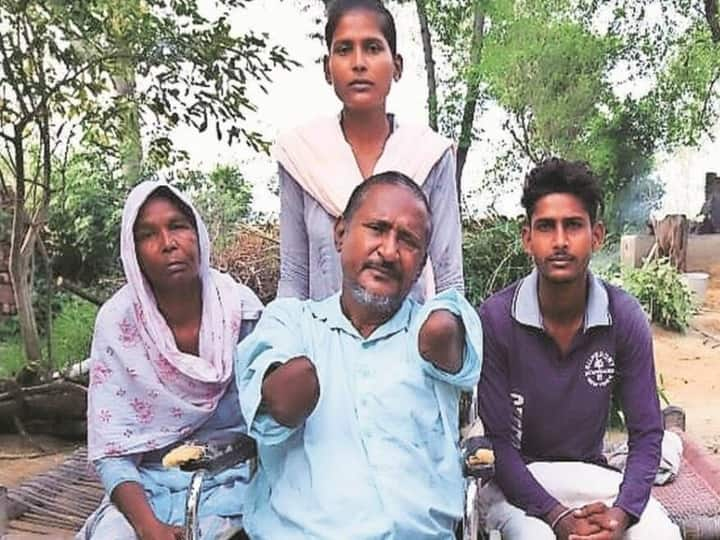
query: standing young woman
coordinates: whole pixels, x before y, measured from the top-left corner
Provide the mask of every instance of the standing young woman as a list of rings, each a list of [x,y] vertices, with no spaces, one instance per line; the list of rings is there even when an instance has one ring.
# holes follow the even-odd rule
[[[279,164],[281,204],[280,225],[281,249],[281,273],[277,295],[301,298],[322,299],[341,289],[341,270],[332,235],[334,221],[340,215],[354,187],[373,174],[393,170],[404,173],[420,185],[430,201],[433,228],[428,264],[411,294],[420,301],[436,292],[451,288],[463,290],[461,228],[455,180],[455,164],[452,143],[426,127],[401,123],[386,110],[386,100],[393,81],[399,80],[403,66],[402,57],[396,52],[396,28],[391,15],[379,0],[337,0],[329,9],[325,35],[328,52],[324,59],[325,79],[332,85],[343,106],[339,116],[320,119],[281,135],[272,151]]]

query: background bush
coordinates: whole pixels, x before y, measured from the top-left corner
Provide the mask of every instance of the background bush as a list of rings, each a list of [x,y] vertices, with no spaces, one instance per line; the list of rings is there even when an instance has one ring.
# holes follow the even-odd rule
[[[53,325],[52,348],[56,369],[61,369],[68,365],[85,360],[89,355],[95,320],[99,308],[95,305],[76,297],[70,297],[63,300],[62,309],[54,320]]]
[[[192,170],[182,174],[173,180],[173,185],[190,197],[206,225],[213,250],[223,250],[235,242],[235,234],[241,224],[249,220],[252,203],[252,185],[246,180],[238,166],[232,165],[218,165],[208,173]]]
[[[639,268],[623,267],[619,275],[610,280],[615,284],[620,286],[637,298],[652,321],[673,330],[684,331],[688,328],[694,310],[689,289],[681,279],[679,272],[671,265],[667,259],[656,259]]]
[[[95,319],[98,310],[97,306],[83,300],[64,294],[58,294],[55,299],[59,310],[54,313],[51,342],[52,346],[53,370],[61,370],[68,366],[86,359],[89,354]],[[0,378],[4,377],[13,376],[25,365],[24,355],[19,332],[13,318],[0,322]],[[47,335],[42,335],[42,341],[43,349],[47,348]]]
[[[463,233],[464,275],[467,297],[473,305],[478,305],[491,294],[511,284],[531,272],[533,266],[531,259],[524,253],[521,237],[522,226],[524,221],[524,217],[510,218],[494,214],[485,219],[466,221],[463,225]]]
[[[119,272],[119,232],[122,209],[127,191],[117,173],[100,156],[90,153],[78,153],[69,159],[64,175],[53,179],[54,188],[49,217],[49,250],[52,254],[54,273],[87,284],[105,275]]]

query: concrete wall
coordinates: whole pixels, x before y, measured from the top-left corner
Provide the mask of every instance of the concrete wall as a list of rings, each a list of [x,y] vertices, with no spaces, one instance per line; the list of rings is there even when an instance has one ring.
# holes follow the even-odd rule
[[[720,234],[695,235],[691,233],[688,237],[687,260],[687,271],[706,271],[715,265],[720,264]],[[648,235],[623,235],[621,239],[621,250],[620,254],[621,264],[636,267],[640,266],[643,260],[648,254],[654,243],[654,236]]]

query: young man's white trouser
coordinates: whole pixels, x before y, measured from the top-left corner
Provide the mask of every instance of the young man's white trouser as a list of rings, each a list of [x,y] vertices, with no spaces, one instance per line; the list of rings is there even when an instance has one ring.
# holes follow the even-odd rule
[[[578,462],[536,462],[528,465],[528,469],[535,478],[550,494],[567,507],[578,507],[594,502],[602,502],[611,507],[617,496],[622,477],[621,473],[596,465]],[[494,482],[490,482],[487,486],[479,491],[478,508],[481,514],[485,516],[487,530],[497,529],[501,532],[503,540],[555,540],[556,536],[549,526],[543,520],[526,515],[524,511],[508,503],[501,491]],[[624,540],[681,540],[679,528],[670,520],[662,506],[655,499],[651,497],[638,523],[628,529],[624,536]]]

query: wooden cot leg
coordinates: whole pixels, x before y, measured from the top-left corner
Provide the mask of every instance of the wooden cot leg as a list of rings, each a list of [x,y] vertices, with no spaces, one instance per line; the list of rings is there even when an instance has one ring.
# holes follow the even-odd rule
[[[664,429],[674,431],[680,431],[684,432],[686,428],[686,417],[685,412],[681,407],[670,405],[663,409],[662,413],[663,417],[663,423]]]
[[[7,487],[0,485],[0,539],[6,534],[8,525],[8,506]]]

